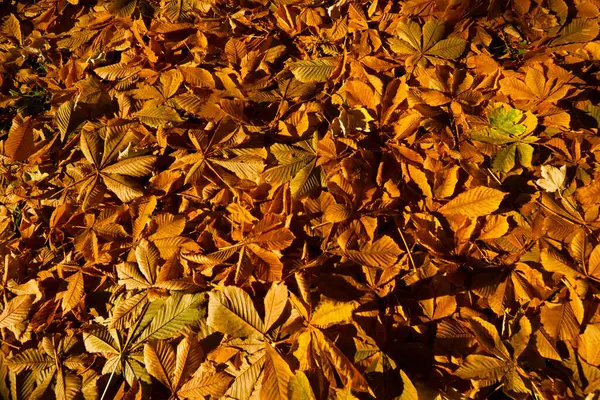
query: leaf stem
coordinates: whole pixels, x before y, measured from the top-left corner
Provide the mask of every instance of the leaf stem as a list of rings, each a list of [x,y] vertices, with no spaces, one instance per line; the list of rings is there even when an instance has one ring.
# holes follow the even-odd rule
[[[408,256],[411,263],[411,264],[413,271],[416,271],[417,269],[416,264],[412,256],[411,250],[408,245],[402,232],[400,228],[398,226],[397,228],[398,232],[402,240],[407,251]]]

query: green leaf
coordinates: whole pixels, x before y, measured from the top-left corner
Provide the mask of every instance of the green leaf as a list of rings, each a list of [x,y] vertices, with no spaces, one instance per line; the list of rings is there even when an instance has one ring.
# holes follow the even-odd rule
[[[492,110],[489,115],[489,126],[475,131],[471,134],[471,138],[477,141],[498,145],[511,144],[494,155],[493,168],[502,172],[508,172],[515,166],[518,154],[520,164],[525,167],[530,168],[534,149],[528,144],[536,142],[538,138],[530,135],[537,125],[537,118],[530,112],[525,113],[521,110],[515,109],[505,104],[500,103],[500,105]]]

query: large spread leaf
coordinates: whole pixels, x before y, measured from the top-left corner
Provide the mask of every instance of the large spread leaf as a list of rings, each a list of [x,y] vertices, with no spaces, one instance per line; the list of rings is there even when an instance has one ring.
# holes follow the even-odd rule
[[[443,22],[439,20],[433,19],[426,22],[422,28],[418,23],[410,20],[398,24],[396,33],[398,37],[389,40],[390,47],[395,53],[403,55],[410,55],[408,62],[409,65],[425,65],[428,61],[435,64],[442,63],[446,60],[454,60],[461,56],[466,47],[467,43],[464,39],[455,37],[451,38],[443,39],[445,32],[445,26]]]

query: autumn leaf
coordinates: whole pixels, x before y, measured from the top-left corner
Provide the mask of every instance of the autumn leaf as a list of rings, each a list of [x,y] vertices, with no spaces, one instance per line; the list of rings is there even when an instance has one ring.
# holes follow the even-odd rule
[[[518,160],[521,165],[525,167],[531,167],[532,158],[534,150],[531,144],[538,140],[535,136],[530,136],[537,124],[537,120],[535,116],[529,112],[525,113],[517,109],[513,109],[501,104],[491,112],[489,116],[489,127],[484,128],[476,131],[471,134],[472,138],[477,141],[499,145],[509,145],[497,152],[495,156],[492,164],[495,169],[503,172],[507,172],[514,168],[518,155]]]
[[[497,210],[499,206],[506,194],[498,190],[486,187],[477,187],[460,194],[438,210],[443,214],[448,216],[455,215],[463,215],[469,217],[477,217],[489,214]]]
[[[21,116],[18,116],[13,119],[8,138],[4,144],[4,151],[6,156],[16,161],[22,161],[27,159],[34,151],[34,145],[33,120],[29,117],[22,118]]]
[[[433,19],[426,22],[423,27],[413,21],[402,22],[398,24],[396,32],[398,38],[393,38],[389,40],[390,48],[397,54],[410,56],[406,61],[408,66],[418,65],[419,66],[425,66],[428,62],[434,64],[442,64],[450,60],[454,60],[460,57],[464,51],[467,43],[464,39],[455,37],[444,39],[445,33],[445,26],[443,21]]]
[[[317,59],[301,61],[290,63],[290,68],[292,72],[297,80],[304,83],[311,82],[322,82],[327,80],[336,67],[336,65],[331,59],[322,58],[324,59]]]
[[[552,166],[543,165],[541,169],[542,178],[537,180],[536,182],[539,186],[543,188],[548,192],[552,193],[563,189],[566,179],[566,166],[562,166],[560,169]]]
[[[387,1],[203,1],[190,0],[14,1],[5,9],[0,26],[0,399],[135,399],[150,398],[263,400],[491,398],[592,398],[600,388],[599,325],[600,261],[599,78],[600,74],[599,10],[596,2],[519,1],[509,4],[425,0]]]

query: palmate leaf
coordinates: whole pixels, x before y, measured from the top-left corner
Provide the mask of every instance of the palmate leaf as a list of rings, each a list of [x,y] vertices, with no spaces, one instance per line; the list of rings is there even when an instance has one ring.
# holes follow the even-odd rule
[[[83,129],[80,135],[80,148],[88,162],[96,167],[99,167],[102,159],[100,137],[96,132],[90,131],[86,129]]]
[[[86,350],[91,353],[113,354],[114,355],[119,354],[119,349],[120,345],[110,331],[103,327],[96,327],[93,329],[83,333],[83,339]]]
[[[201,346],[197,339],[191,336],[186,336],[186,338],[179,343],[176,349],[177,357],[175,367],[172,373],[173,379],[172,377],[173,384],[177,387],[181,386],[198,368],[202,363],[204,354]]]
[[[56,375],[56,382],[54,390],[57,400],[72,400],[76,398],[79,393],[81,389],[81,378],[73,374],[65,373],[62,368],[57,370]]]
[[[192,16],[191,12],[194,10],[194,6],[195,2],[192,0],[168,0],[165,2],[167,6],[163,8],[163,15],[171,22],[179,22],[187,20],[191,18]]]
[[[315,82],[323,82],[327,80],[332,72],[336,69],[336,65],[333,60],[325,58],[318,59],[308,60],[290,63],[290,68],[296,79],[302,83]]]
[[[544,330],[548,333],[550,337],[568,342],[579,334],[581,324],[583,320],[583,308],[576,306],[577,300],[572,301],[565,301],[558,303],[546,303],[541,309],[541,321],[544,327]]]
[[[481,186],[469,190],[460,194],[438,210],[445,216],[462,215],[472,218],[487,215],[497,210],[499,206],[506,194],[496,189]]]
[[[265,181],[275,187],[289,181],[293,198],[301,198],[306,196],[318,187],[323,186],[324,182],[323,170],[317,164],[317,153],[318,135],[315,133],[311,139],[295,143],[293,146],[281,144],[274,144],[270,150],[280,165],[266,170],[262,176]]]
[[[133,322],[141,315],[149,301],[146,293],[139,293],[127,299],[123,300],[115,304],[114,310],[110,319],[109,329],[123,329],[132,325]]]
[[[264,169],[264,160],[259,157],[248,155],[242,155],[229,160],[208,159],[211,163],[221,166],[232,172],[239,178],[256,182]]]
[[[218,291],[213,291],[209,293],[210,298],[208,309],[208,324],[218,331],[239,338],[257,338],[262,337],[264,330],[263,322],[255,308],[249,295],[243,290],[234,286],[228,286]]]
[[[245,358],[242,364],[239,368],[229,368],[225,371],[232,374],[235,378],[227,390],[226,395],[234,399],[247,400],[260,393],[263,371],[266,360],[265,350],[262,349]]]
[[[201,365],[203,353],[199,343],[194,337],[186,336],[179,344],[175,351],[169,342],[164,340],[151,340],[146,343],[144,347],[144,357],[146,368],[149,373],[171,390],[172,393],[176,392],[180,387],[198,368]],[[196,387],[198,393],[201,389]]]
[[[542,178],[537,180],[536,184],[544,189],[548,192],[553,193],[560,190],[564,188],[565,183],[566,179],[566,165],[563,165],[560,169],[550,165],[543,165],[541,168],[541,172]]]
[[[398,54],[411,56],[408,62],[410,65],[417,64],[426,64],[428,61],[434,64],[444,63],[444,60],[454,60],[460,57],[466,48],[467,42],[463,39],[455,37],[443,39],[445,32],[445,27],[443,22],[437,19],[433,19],[426,22],[422,30],[419,24],[413,21],[407,21],[399,23],[396,32],[399,38],[390,38],[389,42],[391,50]]]
[[[109,174],[102,174],[101,177],[106,187],[118,197],[121,201],[126,203],[143,196],[144,192],[138,182],[130,178],[124,176]]]
[[[326,363],[335,369],[345,387],[362,392],[371,392],[369,385],[361,373],[356,368],[353,364],[333,342],[319,330],[315,328],[310,328],[310,335],[315,354],[321,359],[321,363]]]
[[[439,41],[425,52],[426,55],[439,57],[440,58],[450,60],[454,60],[460,57],[464,51],[466,47],[467,43],[464,39],[454,37]]]
[[[300,170],[290,182],[290,188],[293,198],[299,198],[307,196],[317,188],[322,186],[321,168],[316,165],[316,160],[314,160]]]
[[[87,175],[87,179],[80,179],[78,186],[79,193],[78,200],[83,202],[82,206],[85,211],[103,200],[104,188],[100,183],[100,177],[105,186],[123,202],[128,202],[143,196],[144,192],[140,183],[129,177],[141,177],[151,173],[156,156],[140,156],[127,158],[121,161],[113,162],[119,157],[119,153],[130,145],[135,140],[135,136],[129,128],[129,124],[120,122],[103,129],[99,132],[83,128],[80,138],[80,147],[87,161],[93,166],[93,170],[85,169],[86,173],[78,172],[82,175]],[[102,146],[100,136],[104,132],[105,139]]]
[[[272,146],[271,150],[281,165],[268,169],[263,173],[263,177],[267,183],[274,185],[279,185],[292,179],[301,169],[305,167],[313,161],[316,155],[316,153],[306,151],[292,146],[277,144]]]
[[[499,145],[509,144],[509,146],[502,149],[495,154],[492,165],[495,170],[503,172],[507,172],[514,168],[518,158],[519,164],[530,169],[534,150],[530,143],[537,141],[537,137],[528,135],[537,127],[537,118],[530,112],[525,113],[520,110],[511,108],[510,106],[500,103],[490,112],[489,119],[489,126],[471,133],[471,137],[477,141]]]

